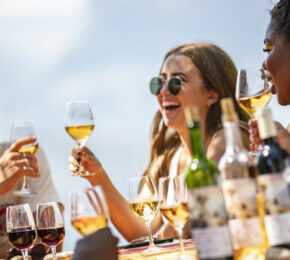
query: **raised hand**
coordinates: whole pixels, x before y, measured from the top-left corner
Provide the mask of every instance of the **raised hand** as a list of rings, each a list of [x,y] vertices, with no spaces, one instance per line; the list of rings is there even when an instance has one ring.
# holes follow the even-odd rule
[[[3,154],[0,159],[0,195],[6,193],[12,189],[24,175],[27,176],[36,178],[40,177],[39,170],[37,163],[37,157],[31,153],[27,152],[18,152],[21,147],[28,144],[35,143],[36,138],[28,137],[26,138],[20,139],[14,142]]]

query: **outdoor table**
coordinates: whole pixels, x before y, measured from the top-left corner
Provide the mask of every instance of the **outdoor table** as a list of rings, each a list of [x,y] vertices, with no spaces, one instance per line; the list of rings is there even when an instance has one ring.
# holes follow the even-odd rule
[[[158,248],[160,248],[160,252],[159,252],[152,254],[147,255],[142,253],[147,247],[148,246],[129,249],[125,249],[119,250],[119,260],[135,260],[139,259],[154,260],[167,260],[173,259],[179,255],[181,254],[180,249],[179,242],[180,241],[176,240],[174,242],[158,245]],[[184,241],[184,247],[186,254],[191,255],[193,260],[198,260],[197,252],[195,242],[191,240],[188,240]]]

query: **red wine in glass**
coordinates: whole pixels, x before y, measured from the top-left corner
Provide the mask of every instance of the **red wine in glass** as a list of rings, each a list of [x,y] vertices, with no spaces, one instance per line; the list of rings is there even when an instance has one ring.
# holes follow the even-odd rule
[[[61,227],[57,228],[46,228],[38,229],[37,231],[42,243],[48,246],[56,246],[61,243],[64,239],[65,235],[65,231],[64,227]]]
[[[15,229],[8,233],[9,240],[12,245],[16,248],[20,250],[27,249],[31,247],[34,243],[36,238],[36,232],[30,228],[17,228],[19,229]]]

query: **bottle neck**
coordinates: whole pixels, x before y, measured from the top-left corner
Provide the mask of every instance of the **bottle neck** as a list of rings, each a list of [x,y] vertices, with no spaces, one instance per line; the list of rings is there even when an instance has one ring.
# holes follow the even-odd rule
[[[205,152],[202,135],[199,121],[192,121],[187,123],[188,128],[190,137],[192,157],[196,159],[201,159],[201,158],[205,159],[206,157]]]
[[[225,121],[223,124],[225,138],[226,146],[226,153],[233,154],[239,153],[245,149],[242,141],[241,134],[239,126],[237,122]]]
[[[278,143],[277,144],[277,140],[276,136],[271,136],[273,137],[269,137],[265,139],[263,139],[264,146],[265,145],[277,145]]]

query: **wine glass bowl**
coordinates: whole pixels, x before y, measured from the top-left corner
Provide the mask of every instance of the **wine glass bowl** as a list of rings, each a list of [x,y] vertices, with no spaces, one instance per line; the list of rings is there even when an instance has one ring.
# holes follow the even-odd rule
[[[72,225],[77,232],[83,236],[87,236],[102,228],[106,227],[108,222],[109,216],[107,207],[104,195],[100,186],[95,186],[91,188],[84,188],[72,191],[71,196],[71,221]]]
[[[151,227],[150,225],[155,216],[158,211],[159,207],[159,202],[158,193],[154,184],[150,176],[143,176],[145,177],[134,178],[130,178],[129,183],[129,204],[132,211],[138,218],[145,222],[148,231],[149,239],[149,247],[142,253],[150,253],[155,252],[160,250],[155,246],[152,236],[151,231]]]
[[[45,245],[51,248],[54,259],[56,259],[56,246],[60,244],[64,239],[65,235],[64,222],[62,214],[57,202],[51,202],[47,203],[37,204],[36,218],[37,224],[37,231],[41,241]]]
[[[94,129],[94,123],[93,114],[89,102],[86,100],[80,100],[78,101],[71,101],[67,102],[66,106],[65,117],[65,130],[72,138],[77,144],[80,147],[84,146],[87,140],[92,133]],[[78,163],[76,167],[77,171],[72,176],[86,176],[95,175],[94,173],[90,173],[87,171]]]
[[[177,176],[175,177],[163,177],[159,179],[159,191],[160,209],[162,214],[169,223],[176,231],[178,234],[180,242],[181,255],[175,259],[192,259],[192,256],[186,255],[184,251],[184,247],[182,235],[184,226],[187,222],[189,218],[189,212],[187,208],[187,191],[183,176]]]
[[[24,260],[28,260],[28,249],[35,243],[36,237],[35,225],[32,213],[29,204],[19,204],[21,205],[8,206],[6,213],[6,224],[9,241],[12,246],[17,249],[21,250]]]
[[[252,68],[248,69],[240,69],[238,73],[236,88],[236,99],[241,108],[253,119],[255,119],[255,114],[258,107],[265,107],[269,103],[271,96],[270,88],[270,84],[268,78],[268,72],[262,68]]]
[[[31,122],[13,122],[11,129],[10,141],[10,145],[12,145],[16,140],[27,137],[32,137],[37,138],[36,130]],[[24,174],[23,178],[23,182],[22,187],[20,190],[15,190],[14,193],[15,196],[24,197],[31,197],[36,195],[36,193],[30,190],[30,189],[27,183],[26,177]],[[38,142],[36,141],[35,143],[22,146],[22,147],[17,151],[21,153],[28,152],[35,154],[38,150]],[[23,166],[23,170],[24,169],[28,168],[28,166]]]

